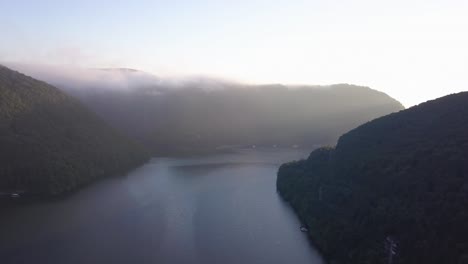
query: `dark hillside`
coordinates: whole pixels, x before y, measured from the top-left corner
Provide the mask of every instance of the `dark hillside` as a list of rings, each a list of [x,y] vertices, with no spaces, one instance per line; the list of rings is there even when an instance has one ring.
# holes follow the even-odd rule
[[[291,203],[303,221],[311,227],[310,236],[329,259],[341,263],[387,263],[389,251],[383,246],[388,236],[398,245],[394,263],[465,263],[468,253],[468,92],[448,96],[396,113],[369,122],[347,133],[340,138],[335,149],[318,149],[307,160],[283,165],[279,170],[277,186],[282,196]]]
[[[103,176],[124,172],[144,161],[147,157],[147,153],[137,145],[118,133],[74,99],[52,86],[4,67],[0,66],[0,192],[23,191],[30,193],[51,194],[57,194],[65,192]]]

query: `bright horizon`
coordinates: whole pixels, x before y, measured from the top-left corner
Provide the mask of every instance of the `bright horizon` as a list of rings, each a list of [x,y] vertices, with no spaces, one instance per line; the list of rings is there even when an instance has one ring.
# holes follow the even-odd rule
[[[373,1],[369,0],[347,1],[206,1],[129,1],[125,3],[114,1],[36,1],[12,1],[0,0],[0,29],[3,34],[0,46],[0,63],[5,62],[63,65],[90,68],[124,67],[137,69],[157,75],[201,75],[252,83],[319,84],[347,83],[368,86],[386,93],[403,103],[407,107],[448,94],[465,90],[468,83],[468,2],[460,0],[438,1]]]

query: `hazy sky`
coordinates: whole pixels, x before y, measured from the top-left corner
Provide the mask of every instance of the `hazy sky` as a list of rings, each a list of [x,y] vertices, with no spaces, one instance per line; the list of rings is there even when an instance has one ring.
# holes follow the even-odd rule
[[[372,0],[340,1],[336,0],[304,1],[277,1],[273,0],[199,1],[154,1],[82,0],[78,1],[56,0],[0,0],[0,61],[31,63],[64,64],[85,67],[131,67],[162,75],[206,75],[256,83],[312,84],[349,83],[364,85],[386,92],[408,106],[454,92],[468,90],[468,0],[388,0],[384,1]]]

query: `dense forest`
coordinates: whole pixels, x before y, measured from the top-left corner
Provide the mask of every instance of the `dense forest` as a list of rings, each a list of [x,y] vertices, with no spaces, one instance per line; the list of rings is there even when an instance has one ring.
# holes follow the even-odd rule
[[[102,176],[122,173],[145,161],[149,155],[139,145],[117,132],[93,113],[85,108],[79,101],[67,95],[53,86],[4,67],[0,66],[0,192],[4,193],[13,192],[26,192],[30,194],[58,194],[66,192]]]
[[[391,257],[394,263],[468,263],[468,158],[468,92],[443,97],[369,122],[343,135],[334,149],[330,147],[317,149],[306,159],[285,164],[280,167],[277,180],[277,188],[282,197],[291,204],[301,219],[309,228],[309,234],[313,242],[323,253],[330,263],[389,263]]]
[[[358,125],[378,117],[403,109],[401,104],[387,95],[370,88],[345,84],[326,86],[249,85],[207,78],[179,79],[169,80],[131,69],[96,69],[74,74],[72,70],[65,72],[56,69],[46,70],[24,68],[34,76],[52,83],[77,98],[114,127],[143,143],[151,149],[154,155],[167,155],[196,154],[213,151],[226,146],[246,146],[250,145],[310,147],[323,144],[334,144],[341,134]],[[77,80],[76,74],[82,76]]]

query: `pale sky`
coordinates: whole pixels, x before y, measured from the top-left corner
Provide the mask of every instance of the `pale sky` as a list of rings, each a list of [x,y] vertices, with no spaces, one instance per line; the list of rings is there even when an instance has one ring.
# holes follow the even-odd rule
[[[468,0],[367,0],[345,1],[334,0],[308,1],[243,0],[229,1],[180,1],[142,0],[138,1],[98,0],[69,1],[65,0],[0,0],[0,62],[9,62],[69,65],[84,67],[124,67],[135,68],[159,75],[201,75],[219,77],[252,83],[315,84],[349,83],[368,86],[387,93],[408,106],[458,91],[468,90]]]

